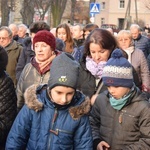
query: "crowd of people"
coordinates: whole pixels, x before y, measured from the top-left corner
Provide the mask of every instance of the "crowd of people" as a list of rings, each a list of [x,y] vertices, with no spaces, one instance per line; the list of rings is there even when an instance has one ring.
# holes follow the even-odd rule
[[[42,21],[32,23],[29,27],[23,24],[18,25],[12,24],[0,27],[0,100],[0,150],[6,149],[23,150],[23,149],[34,150],[44,150],[48,149],[53,150],[136,150],[150,150],[150,38],[141,32],[141,27],[137,24],[132,24],[129,30],[120,30],[117,34],[113,34],[112,29],[101,29],[98,25],[90,23],[84,26],[81,24],[72,25],[64,23],[60,24],[56,27],[51,29],[48,24]]]

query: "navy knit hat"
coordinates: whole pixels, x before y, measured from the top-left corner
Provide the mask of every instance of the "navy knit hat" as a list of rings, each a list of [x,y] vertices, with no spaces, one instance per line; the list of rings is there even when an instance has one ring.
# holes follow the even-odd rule
[[[102,76],[102,80],[104,84],[104,85],[109,86],[122,87],[126,87],[131,88],[133,85],[133,81],[132,66],[128,61],[127,59],[123,57],[123,54],[121,50],[119,49],[115,49],[112,54],[111,57],[106,64],[104,68]]]
[[[50,70],[50,77],[48,82],[48,86],[50,90],[51,89],[55,87],[56,86],[65,86],[70,87],[75,89],[77,88],[77,84],[79,73],[79,65],[71,55],[67,53],[63,53],[59,55],[52,61],[52,64]]]
[[[44,42],[49,45],[52,49],[54,51],[56,47],[56,42],[55,38],[52,33],[46,30],[40,30],[42,31],[38,31],[35,35],[33,39],[33,49],[36,42]]]

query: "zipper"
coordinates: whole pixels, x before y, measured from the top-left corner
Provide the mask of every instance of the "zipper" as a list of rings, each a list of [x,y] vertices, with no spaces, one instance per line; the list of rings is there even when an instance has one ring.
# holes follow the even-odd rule
[[[40,85],[43,81],[44,75],[43,77],[43,74],[40,78]]]
[[[56,129],[57,134],[58,136],[59,132],[67,133],[68,134],[72,134],[70,135],[74,134],[72,132],[60,129]]]
[[[53,133],[57,132],[53,130],[54,126],[56,120],[58,115],[58,111],[56,107],[55,109],[53,117],[52,122],[52,123],[50,131],[51,133],[50,133],[48,143],[48,150],[50,150],[50,142],[51,144],[52,134],[50,134]],[[57,133],[56,134],[57,136]]]

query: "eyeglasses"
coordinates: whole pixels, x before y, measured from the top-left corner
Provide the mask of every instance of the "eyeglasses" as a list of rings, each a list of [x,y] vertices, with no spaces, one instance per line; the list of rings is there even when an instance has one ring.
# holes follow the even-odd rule
[[[5,39],[9,38],[9,35],[8,37],[0,37],[0,40],[7,40]]]

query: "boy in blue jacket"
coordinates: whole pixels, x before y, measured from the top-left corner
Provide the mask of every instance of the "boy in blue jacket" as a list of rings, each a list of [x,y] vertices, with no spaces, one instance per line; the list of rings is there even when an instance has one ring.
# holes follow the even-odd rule
[[[83,94],[76,90],[78,80],[79,72],[79,65],[69,54],[63,53],[57,57],[53,60],[50,72],[50,78],[47,85],[40,86],[36,89],[36,87],[38,86],[34,85],[28,88],[25,93],[25,104],[21,110],[16,118],[7,138],[6,149],[23,150],[21,149],[36,150],[63,150],[92,150],[92,135],[88,116],[83,114],[87,113],[90,109],[90,100],[85,100],[85,96]],[[78,110],[78,106],[85,103],[86,107],[84,109]],[[33,91],[36,90],[36,97]]]

